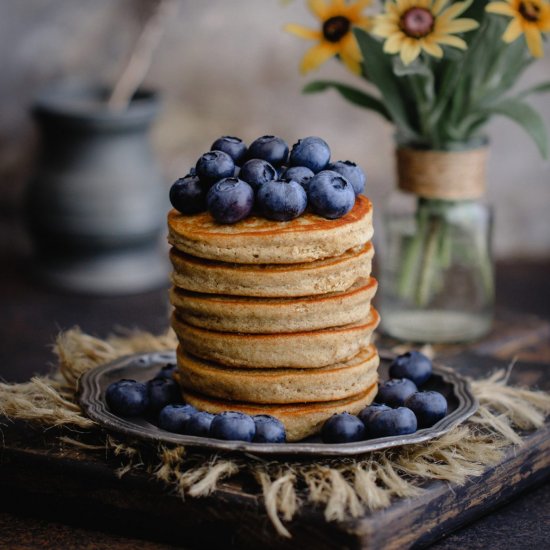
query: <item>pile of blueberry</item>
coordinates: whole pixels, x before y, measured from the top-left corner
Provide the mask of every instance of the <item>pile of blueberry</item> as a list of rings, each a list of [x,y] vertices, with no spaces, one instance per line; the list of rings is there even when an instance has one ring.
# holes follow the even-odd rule
[[[308,208],[314,213],[329,219],[336,219],[345,215],[353,208],[356,196],[364,191],[366,178],[362,169],[351,161],[330,162],[331,152],[329,146],[322,138],[312,136],[301,139],[290,149],[283,139],[271,135],[265,135],[252,142],[248,148],[240,138],[228,136],[221,137],[212,144],[211,150],[203,154],[187,175],[177,180],[170,189],[170,200],[173,207],[184,215],[192,215],[208,210],[217,222],[228,224],[235,223],[249,216],[254,211],[271,220],[288,221],[299,216]]]
[[[345,412],[334,415],[325,422],[322,431],[322,438],[325,443],[346,443],[382,437],[403,435],[413,433],[420,429],[431,427],[447,414],[447,401],[441,393],[434,391],[419,391],[419,387],[426,383],[432,374],[432,361],[421,352],[411,351],[397,357],[389,367],[390,380],[381,384],[375,402],[361,411],[357,417]]]
[[[237,440],[262,443],[283,443],[286,439],[286,432],[283,424],[276,418],[269,415],[250,416],[240,412],[227,411],[216,415],[203,411],[199,411],[192,406],[182,402],[180,388],[173,378],[173,374],[176,368],[176,364],[168,364],[161,368],[154,378],[144,383],[134,380],[124,379],[111,383],[106,390],[105,399],[111,411],[118,416],[127,417],[144,417],[164,430],[175,433],[227,440]]]

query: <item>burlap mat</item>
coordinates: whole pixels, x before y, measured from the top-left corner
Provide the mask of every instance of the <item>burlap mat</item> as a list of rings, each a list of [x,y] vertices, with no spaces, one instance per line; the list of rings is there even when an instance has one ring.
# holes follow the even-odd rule
[[[496,372],[486,379],[472,382],[473,390],[480,403],[479,411],[465,423],[439,439],[425,443],[365,454],[356,458],[282,461],[262,461],[243,456],[238,458],[193,452],[179,446],[161,445],[152,453],[144,453],[142,445],[104,435],[92,421],[83,416],[75,399],[76,382],[82,373],[98,365],[132,353],[176,349],[176,339],[172,332],[159,336],[139,332],[101,340],[74,329],[60,335],[55,346],[59,366],[49,376],[35,377],[25,384],[0,384],[0,414],[6,418],[26,421],[44,427],[60,426],[72,429],[59,438],[66,444],[76,445],[84,452],[107,452],[120,458],[123,465],[117,473],[121,476],[133,469],[141,469],[183,496],[200,497],[214,493],[222,480],[241,474],[248,474],[256,480],[264,500],[266,511],[278,533],[287,537],[292,536],[283,522],[290,521],[303,504],[308,503],[322,507],[326,521],[342,520],[347,514],[356,517],[368,509],[373,510],[389,506],[393,499],[413,496],[422,492],[421,483],[434,478],[461,485],[468,477],[481,475],[485,469],[499,461],[508,446],[521,445],[522,440],[518,432],[540,428],[550,410],[550,394],[507,386],[507,372]],[[97,443],[90,444],[90,435],[97,437]]]

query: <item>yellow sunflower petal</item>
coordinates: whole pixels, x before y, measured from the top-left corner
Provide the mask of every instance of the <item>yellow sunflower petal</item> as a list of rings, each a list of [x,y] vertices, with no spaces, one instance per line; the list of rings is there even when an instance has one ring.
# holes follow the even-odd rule
[[[340,54],[349,56],[348,57],[357,61],[361,61],[362,57],[360,49],[355,38],[353,34],[349,33],[340,41]]]
[[[467,50],[467,45],[465,41],[457,36],[444,34],[435,34],[431,36],[436,43],[447,45],[458,48],[463,50]]]
[[[395,54],[399,53],[402,47],[405,37],[403,34],[395,34],[390,37],[384,42],[383,51],[390,54]]]
[[[457,17],[469,8],[473,0],[466,0],[462,2],[457,2],[453,4],[440,14],[438,17],[441,21],[449,21]]]
[[[511,5],[505,2],[495,1],[497,2],[491,2],[485,7],[486,11],[491,13],[513,17],[516,17],[517,13],[511,6]]]
[[[373,19],[370,17],[361,17],[363,18],[359,18],[354,24],[354,27],[357,27],[365,30],[369,30],[372,28],[373,24]]]
[[[539,27],[541,31],[548,32],[550,31],[550,4],[547,5],[549,6],[544,6],[547,8],[542,11],[539,21]]]
[[[534,57],[542,57],[544,53],[543,48],[542,37],[540,32],[538,28],[534,25],[529,25],[524,29],[526,41],[529,49],[531,53]]]
[[[421,45],[422,49],[427,53],[437,58],[442,58],[444,53],[442,48],[438,44],[433,41],[429,40],[422,40]]]
[[[402,32],[399,27],[393,24],[384,22],[375,22],[372,31],[375,35],[382,37],[388,37],[396,33],[400,33]]]
[[[465,18],[454,20],[444,25],[444,29],[440,29],[445,33],[452,34],[465,32],[473,30],[479,27],[479,23],[476,20]]]
[[[404,42],[401,49],[400,54],[401,59],[404,65],[408,65],[414,61],[420,54],[421,48],[419,41],[414,39],[409,39]]]
[[[449,1],[450,0],[435,0],[431,10],[434,15],[438,15],[447,5]]]
[[[396,4],[391,0],[392,1],[386,1],[384,5],[384,17],[393,16],[400,17],[400,13],[398,8]]]
[[[325,20],[329,15],[329,7],[324,0],[308,0],[308,5],[309,9],[315,16],[321,20]]]
[[[361,62],[341,52],[340,54],[340,58],[344,64],[352,73],[357,74],[361,74]]]
[[[333,45],[325,42],[316,45],[309,49],[304,56],[301,62],[300,69],[302,73],[306,73],[317,68],[335,55],[336,55],[337,51]]]
[[[523,30],[519,18],[511,20],[504,33],[502,37],[505,43],[510,43],[516,40],[522,34]]]
[[[322,33],[318,30],[312,29],[296,24],[287,24],[284,28],[285,31],[295,35],[301,38],[311,40],[318,40],[322,38]]]

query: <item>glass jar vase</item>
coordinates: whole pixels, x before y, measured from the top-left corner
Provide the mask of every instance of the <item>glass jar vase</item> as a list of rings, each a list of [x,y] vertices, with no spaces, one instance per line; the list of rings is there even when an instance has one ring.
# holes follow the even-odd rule
[[[423,151],[411,149],[397,149],[398,185],[400,190],[393,194],[384,213],[383,234],[377,252],[379,260],[379,305],[383,330],[391,336],[407,341],[441,343],[461,342],[479,338],[488,332],[492,326],[494,303],[494,272],[491,246],[492,211],[481,199],[484,193],[486,149],[466,150],[461,152]]]
[[[380,279],[379,304],[383,328],[387,334],[400,339],[421,342],[459,342],[475,339],[488,332],[492,324],[494,300],[494,279],[491,246],[492,217],[490,208],[484,203],[474,200],[453,201],[409,196],[393,197],[385,216],[382,240],[378,254],[380,258]]]

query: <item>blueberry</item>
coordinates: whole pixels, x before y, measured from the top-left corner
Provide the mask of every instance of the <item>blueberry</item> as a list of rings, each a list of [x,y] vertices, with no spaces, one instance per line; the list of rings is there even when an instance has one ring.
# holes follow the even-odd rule
[[[206,189],[197,176],[189,174],[179,179],[171,186],[169,193],[169,198],[171,203],[174,208],[183,214],[188,215],[196,214],[206,210]]]
[[[339,218],[345,215],[353,208],[355,201],[355,194],[351,185],[345,177],[333,171],[326,170],[318,173],[310,180],[308,191],[308,199],[313,211],[320,216],[331,219]]]
[[[165,378],[172,379],[173,375],[177,368],[177,365],[174,363],[166,363],[157,373],[154,378]]]
[[[255,436],[256,428],[254,421],[251,416],[240,412],[228,411],[215,415],[210,428],[210,436],[214,438],[225,440],[237,440],[251,442]]]
[[[250,185],[238,178],[225,178],[212,186],[208,192],[207,197],[207,202],[208,210],[217,222],[222,223],[234,223],[247,217],[252,210],[254,203],[254,193]]]
[[[147,388],[145,384],[129,379],[123,379],[108,385],[105,395],[106,401],[109,407],[116,415],[128,417],[138,416],[146,412],[149,402]]]
[[[338,172],[346,178],[351,184],[354,190],[356,196],[364,192],[365,188],[366,176],[363,170],[356,164],[348,160],[344,161],[337,161],[328,165],[326,169]]]
[[[447,403],[446,399],[441,393],[434,391],[426,391],[412,394],[405,402],[406,407],[410,408],[416,416],[419,428],[425,428],[430,427],[447,415]]]
[[[286,431],[282,422],[273,416],[267,415],[257,415],[253,417],[256,428],[256,432],[253,441],[260,443],[283,443],[286,439]]]
[[[217,139],[211,146],[211,150],[218,150],[227,153],[233,160],[236,165],[241,165],[246,156],[247,148],[244,142],[240,138],[231,136],[224,136]]]
[[[295,218],[303,213],[307,205],[307,196],[305,190],[300,184],[293,180],[287,181],[274,180],[266,183],[257,191],[256,204],[259,209],[266,218],[279,221],[287,221]]]
[[[289,148],[285,141],[278,137],[270,135],[266,135],[257,139],[250,144],[248,151],[248,159],[254,159],[252,158],[267,160],[273,167],[278,167],[286,162],[288,158]]]
[[[242,167],[239,173],[240,179],[246,182],[256,191],[264,184],[277,178],[277,170],[268,162],[261,159],[250,159]]]
[[[403,406],[407,398],[419,390],[411,380],[405,379],[391,379],[380,385],[376,398],[377,402],[385,404],[391,407],[398,407]]]
[[[358,418],[346,412],[342,413],[336,414],[328,419],[323,426],[321,433],[322,439],[324,443],[344,443],[358,441],[364,439],[365,433],[365,428],[362,421]]]
[[[155,378],[147,382],[147,388],[149,399],[149,410],[154,413],[158,412],[164,407],[169,404],[181,402],[181,398],[179,386],[173,379],[165,378]]]
[[[158,417],[158,423],[159,427],[167,431],[178,433],[184,433],[184,430],[186,423],[193,414],[197,413],[197,411],[193,406],[181,403],[179,404],[169,404],[160,410]]]
[[[400,355],[394,359],[389,368],[389,375],[393,378],[406,378],[413,381],[418,386],[424,384],[430,377],[432,373],[432,362],[427,356],[417,351],[410,351]]]
[[[315,174],[308,168],[303,166],[294,166],[286,169],[282,174],[281,179],[287,180],[293,180],[298,182],[307,192],[311,180]]]
[[[185,421],[182,429],[185,434],[203,437],[208,437],[210,433],[210,429],[214,415],[205,411],[201,411],[193,414]]]
[[[234,175],[235,168],[235,164],[232,158],[226,153],[222,151],[209,151],[200,157],[196,164],[196,173],[202,183],[208,187],[212,185],[216,182],[224,178],[231,177]]]
[[[369,437],[373,438],[402,435],[413,433],[417,430],[417,420],[415,415],[409,408],[403,407],[399,407],[395,409],[389,409],[381,411],[370,418],[366,426]]]
[[[391,409],[392,408],[384,404],[378,403],[372,403],[371,405],[364,408],[358,415],[358,417],[363,423],[366,427],[367,424],[373,416],[384,410]]]
[[[327,143],[322,138],[311,136],[299,140],[294,144],[290,153],[290,166],[304,166],[310,169],[315,173],[325,169],[330,159],[331,152]]]

